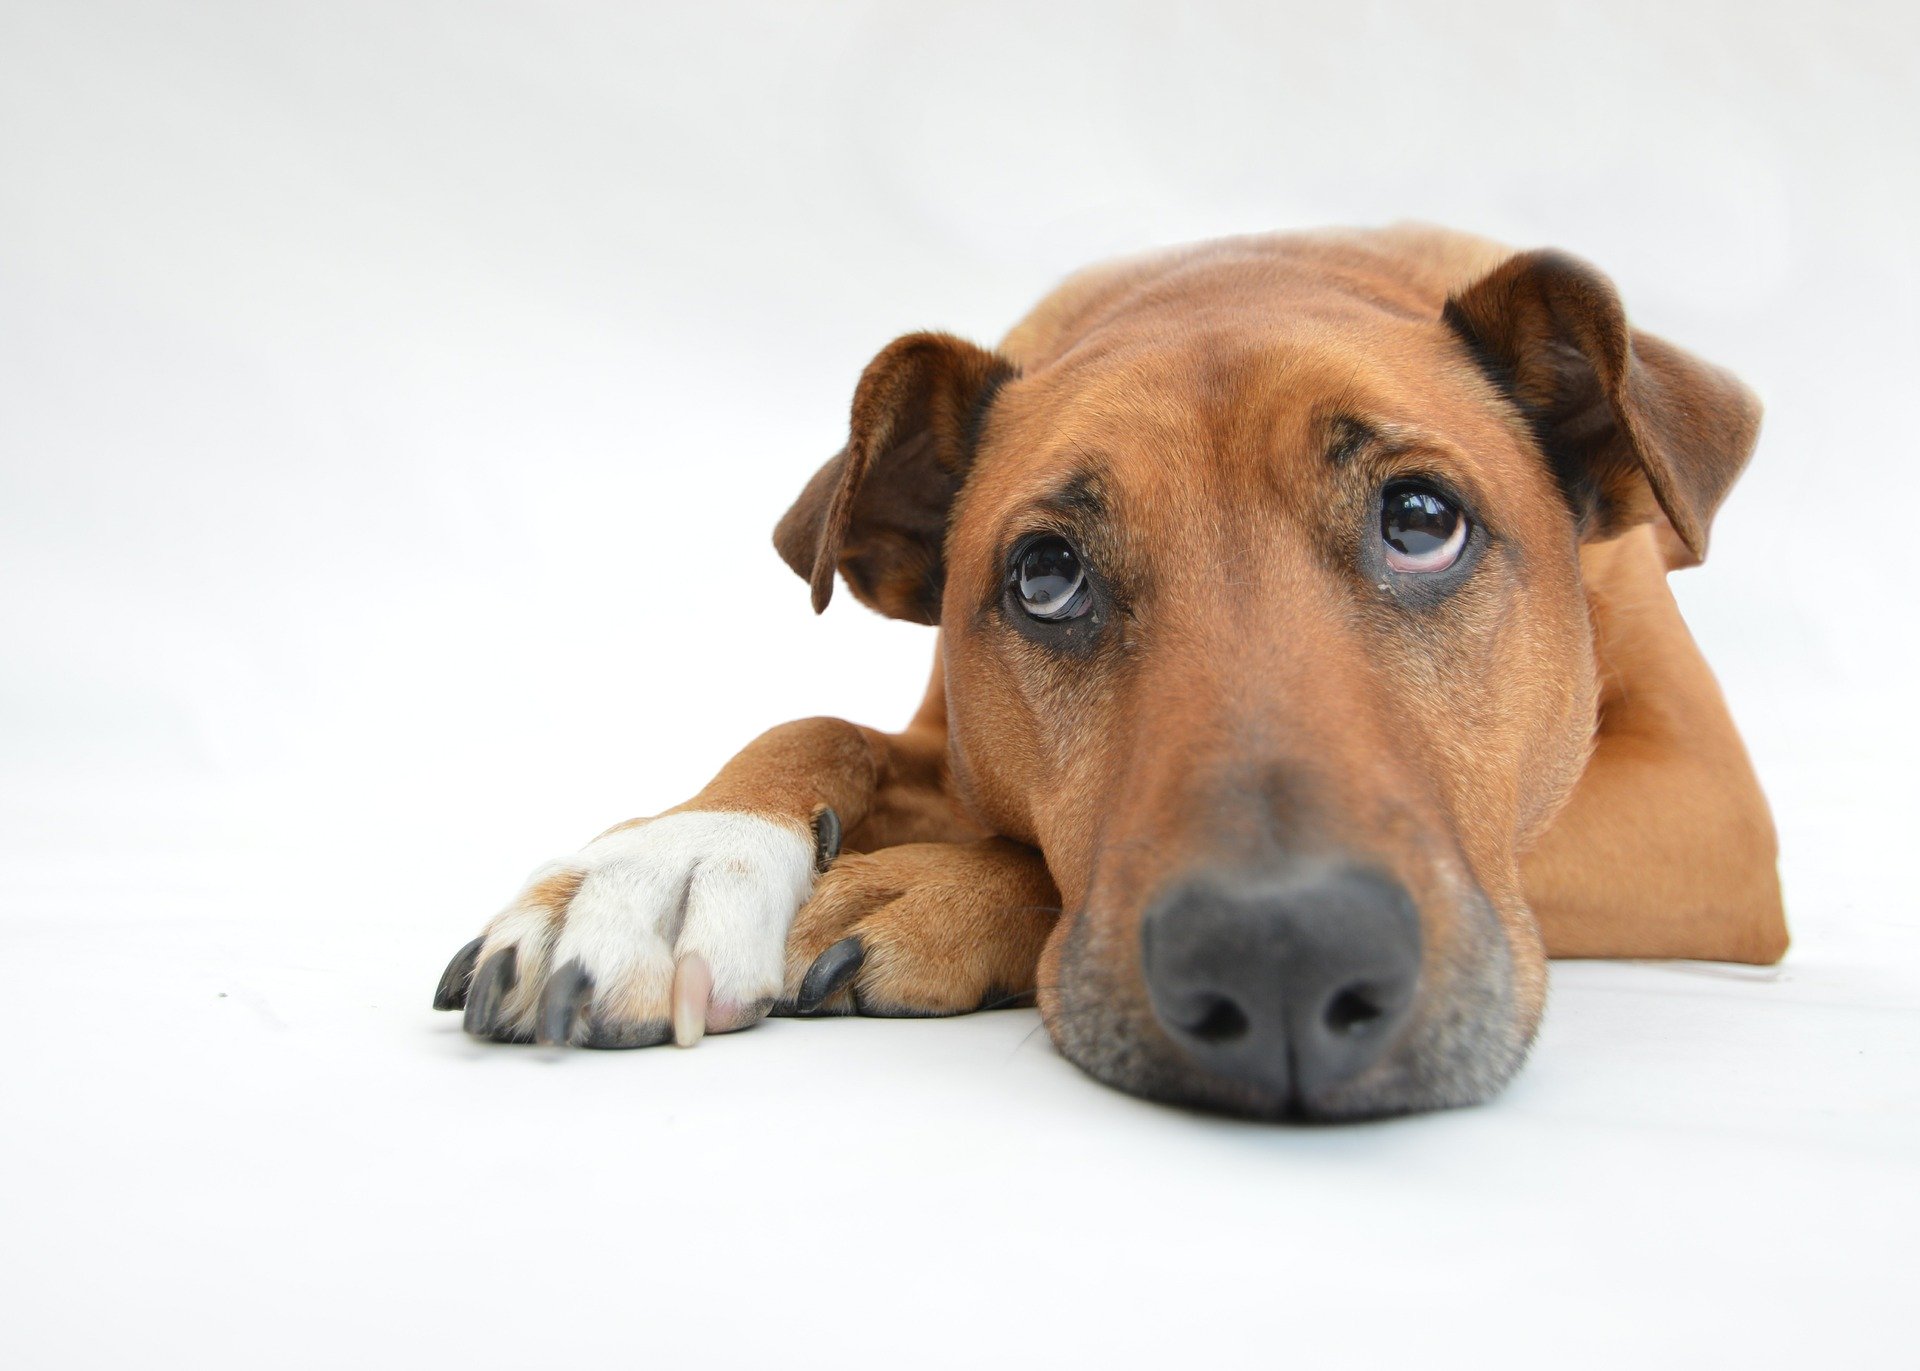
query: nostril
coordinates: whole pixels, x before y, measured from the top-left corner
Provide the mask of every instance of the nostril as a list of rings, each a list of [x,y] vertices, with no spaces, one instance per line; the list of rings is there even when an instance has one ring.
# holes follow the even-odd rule
[[[1344,989],[1330,1001],[1324,1013],[1324,1022],[1331,1031],[1340,1036],[1357,1036],[1369,1030],[1383,1015],[1384,1011],[1376,997],[1365,986],[1355,985]]]
[[[1231,999],[1215,995],[1206,997],[1204,1010],[1195,1021],[1185,1027],[1190,1035],[1210,1043],[1228,1043],[1242,1038],[1248,1032],[1249,1022],[1245,1013]]]

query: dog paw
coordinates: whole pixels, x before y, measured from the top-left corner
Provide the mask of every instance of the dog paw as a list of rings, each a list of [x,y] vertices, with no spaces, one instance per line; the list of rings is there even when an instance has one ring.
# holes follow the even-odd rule
[[[831,810],[822,810],[811,828],[789,819],[734,812],[681,812],[619,826],[572,856],[538,870],[517,897],[449,963],[435,995],[435,1008],[464,1010],[465,1032],[484,1039],[611,1048],[642,1047],[672,1040],[690,1046],[705,1033],[745,1029],[765,1016],[782,991],[789,930],[820,869],[839,851],[839,825]]]
[[[996,839],[962,844],[907,844],[865,855],[847,854],[825,874],[795,921],[787,950],[785,989],[775,1013],[932,1017],[1031,1003],[1038,958],[1057,915],[1057,895],[1039,854],[1018,844]]]

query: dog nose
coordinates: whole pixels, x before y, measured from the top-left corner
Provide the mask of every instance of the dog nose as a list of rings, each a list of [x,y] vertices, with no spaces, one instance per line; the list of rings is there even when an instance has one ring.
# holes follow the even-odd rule
[[[1212,1072],[1293,1095],[1309,1095],[1354,1077],[1380,1058],[1412,1011],[1421,958],[1420,922],[1406,889],[1379,872],[1358,866],[1324,866],[1271,876],[1191,879],[1169,890],[1149,911],[1141,927],[1143,964],[1153,1010],[1167,1033],[1198,1064]]]

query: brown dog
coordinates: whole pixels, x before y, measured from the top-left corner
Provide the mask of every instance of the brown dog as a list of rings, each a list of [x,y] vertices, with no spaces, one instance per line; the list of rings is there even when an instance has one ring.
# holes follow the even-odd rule
[[[775,535],[823,610],[837,576],[880,613],[942,627],[932,684],[914,723],[895,736],[824,718],[789,724],[758,738],[688,805],[619,827],[542,873],[449,967],[437,998],[482,1038],[633,1047],[748,1026],[770,1011],[943,1015],[1034,997],[1062,1053],[1120,1089],[1252,1115],[1348,1119],[1480,1101],[1522,1061],[1542,1012],[1547,955],[1778,960],[1786,946],[1770,816],[1727,710],[1663,580],[1704,555],[1710,518],[1751,453],[1760,407],[1733,377],[1628,326],[1611,283],[1580,261],[1424,228],[1228,240],[1088,270],[1054,292],[992,352],[940,334],[909,334],[882,350],[859,380],[847,446],[813,478]]]

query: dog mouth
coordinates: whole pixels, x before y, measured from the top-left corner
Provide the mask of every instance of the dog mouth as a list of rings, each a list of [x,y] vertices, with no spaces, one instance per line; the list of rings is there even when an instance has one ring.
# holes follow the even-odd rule
[[[1337,871],[1271,889],[1165,897],[1138,919],[1101,918],[1098,910],[1082,909],[1062,928],[1055,974],[1039,996],[1040,1009],[1057,1049],[1095,1079],[1141,1098],[1248,1119],[1302,1123],[1358,1121],[1478,1104],[1497,1094],[1523,1063],[1539,1017],[1524,1006],[1503,924],[1479,892],[1451,920],[1444,944],[1407,947],[1409,908],[1397,906],[1376,873]],[[1316,912],[1303,917],[1271,916],[1289,902]]]

